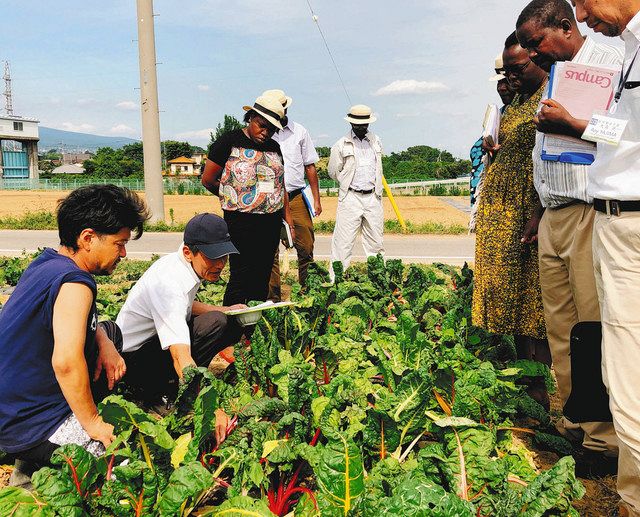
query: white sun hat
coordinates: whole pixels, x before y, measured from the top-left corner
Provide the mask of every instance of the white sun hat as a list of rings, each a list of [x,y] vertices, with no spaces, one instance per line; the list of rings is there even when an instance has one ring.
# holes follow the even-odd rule
[[[262,93],[262,96],[271,96],[277,98],[282,105],[285,110],[290,107],[292,103],[292,98],[286,95],[284,91],[280,89],[270,89],[272,90],[267,90]]]
[[[284,109],[281,103],[273,96],[259,96],[254,102],[253,106],[246,105],[242,107],[246,111],[252,110],[258,113],[262,116],[277,128],[282,130],[281,120],[284,116]]]
[[[365,105],[355,105],[350,108],[349,112],[346,117],[344,117],[345,120],[353,124],[367,124],[375,122],[378,119],[374,116],[373,116],[371,108]]]
[[[495,66],[496,74],[488,79],[490,80],[488,81],[496,82],[506,78],[506,76],[502,73],[497,71],[504,69],[503,68],[503,64],[502,53],[500,53],[496,56],[495,61]]]

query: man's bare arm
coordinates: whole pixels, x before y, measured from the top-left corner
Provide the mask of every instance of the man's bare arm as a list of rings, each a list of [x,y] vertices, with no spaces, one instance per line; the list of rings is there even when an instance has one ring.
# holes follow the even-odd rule
[[[244,304],[237,304],[230,306],[217,306],[201,302],[195,300],[192,305],[192,316],[198,316],[209,312],[216,311],[225,313],[231,310],[242,309],[248,307]]]
[[[53,310],[53,326],[54,346],[52,358],[53,369],[63,394],[76,418],[91,438],[100,441],[107,447],[115,439],[112,426],[103,421],[97,410],[91,391],[88,367],[84,354],[87,321],[94,296],[88,286],[77,283],[64,283],[60,289]]]
[[[319,181],[318,174],[316,169],[315,164],[310,164],[305,166],[305,173],[312,191],[314,199],[314,210],[317,216],[321,214],[322,208],[320,198]]]

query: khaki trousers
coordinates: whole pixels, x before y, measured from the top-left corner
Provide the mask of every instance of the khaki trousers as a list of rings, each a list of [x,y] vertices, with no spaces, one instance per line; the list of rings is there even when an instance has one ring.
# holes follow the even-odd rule
[[[590,205],[578,204],[556,210],[546,209],[538,229],[540,280],[547,332],[560,398],[564,406],[571,392],[570,334],[574,324],[583,321],[601,321],[593,265],[592,237],[595,212]],[[559,424],[569,432],[583,434],[583,447],[616,455],[618,449],[617,440],[612,422],[592,422],[575,424],[563,417]]]
[[[313,221],[301,194],[299,194],[291,200],[289,205],[291,214],[293,220],[295,233],[294,246],[297,252],[298,270],[299,283],[303,286],[305,285],[309,265],[313,262],[313,252],[315,239],[313,225]],[[281,282],[279,262],[279,250],[276,250],[269,286],[269,300],[280,301],[281,297]]]
[[[596,283],[600,305],[603,336],[603,379],[610,395],[610,407],[616,432],[619,440],[618,480],[617,489],[632,515],[640,515],[640,212],[625,212],[618,216],[610,216],[596,211],[593,236],[593,248]]]

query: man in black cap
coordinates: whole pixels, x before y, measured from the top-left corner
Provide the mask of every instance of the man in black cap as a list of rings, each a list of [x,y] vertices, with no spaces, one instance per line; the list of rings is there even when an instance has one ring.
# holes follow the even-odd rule
[[[176,384],[186,366],[208,366],[214,356],[228,346],[235,344],[241,335],[240,327],[225,315],[226,311],[246,307],[242,304],[229,307],[214,306],[195,300],[202,280],[213,282],[218,280],[230,254],[239,253],[230,239],[226,222],[217,215],[205,213],[194,216],[186,225],[183,243],[178,251],[160,258],[147,270],[130,291],[116,321],[123,334],[122,354],[127,366],[127,373],[123,380],[147,403],[158,403],[162,396],[175,396]]]

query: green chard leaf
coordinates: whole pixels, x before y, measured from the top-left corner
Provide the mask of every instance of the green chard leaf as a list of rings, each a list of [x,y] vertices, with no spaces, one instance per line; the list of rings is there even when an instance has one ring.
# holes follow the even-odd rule
[[[97,480],[98,474],[95,457],[90,453],[78,445],[65,445],[55,450],[51,458],[51,462],[56,468],[45,467],[34,473],[32,479],[35,490],[59,514],[65,516],[88,516],[87,509],[89,494]]]
[[[55,517],[56,513],[53,507],[46,502],[38,495],[20,487],[5,487],[0,490],[0,515],[6,516],[25,517]]]
[[[158,505],[159,513],[161,517],[187,517],[205,494],[211,489],[214,482],[212,474],[198,462],[193,462],[180,467],[171,474],[167,488],[161,496]]]

